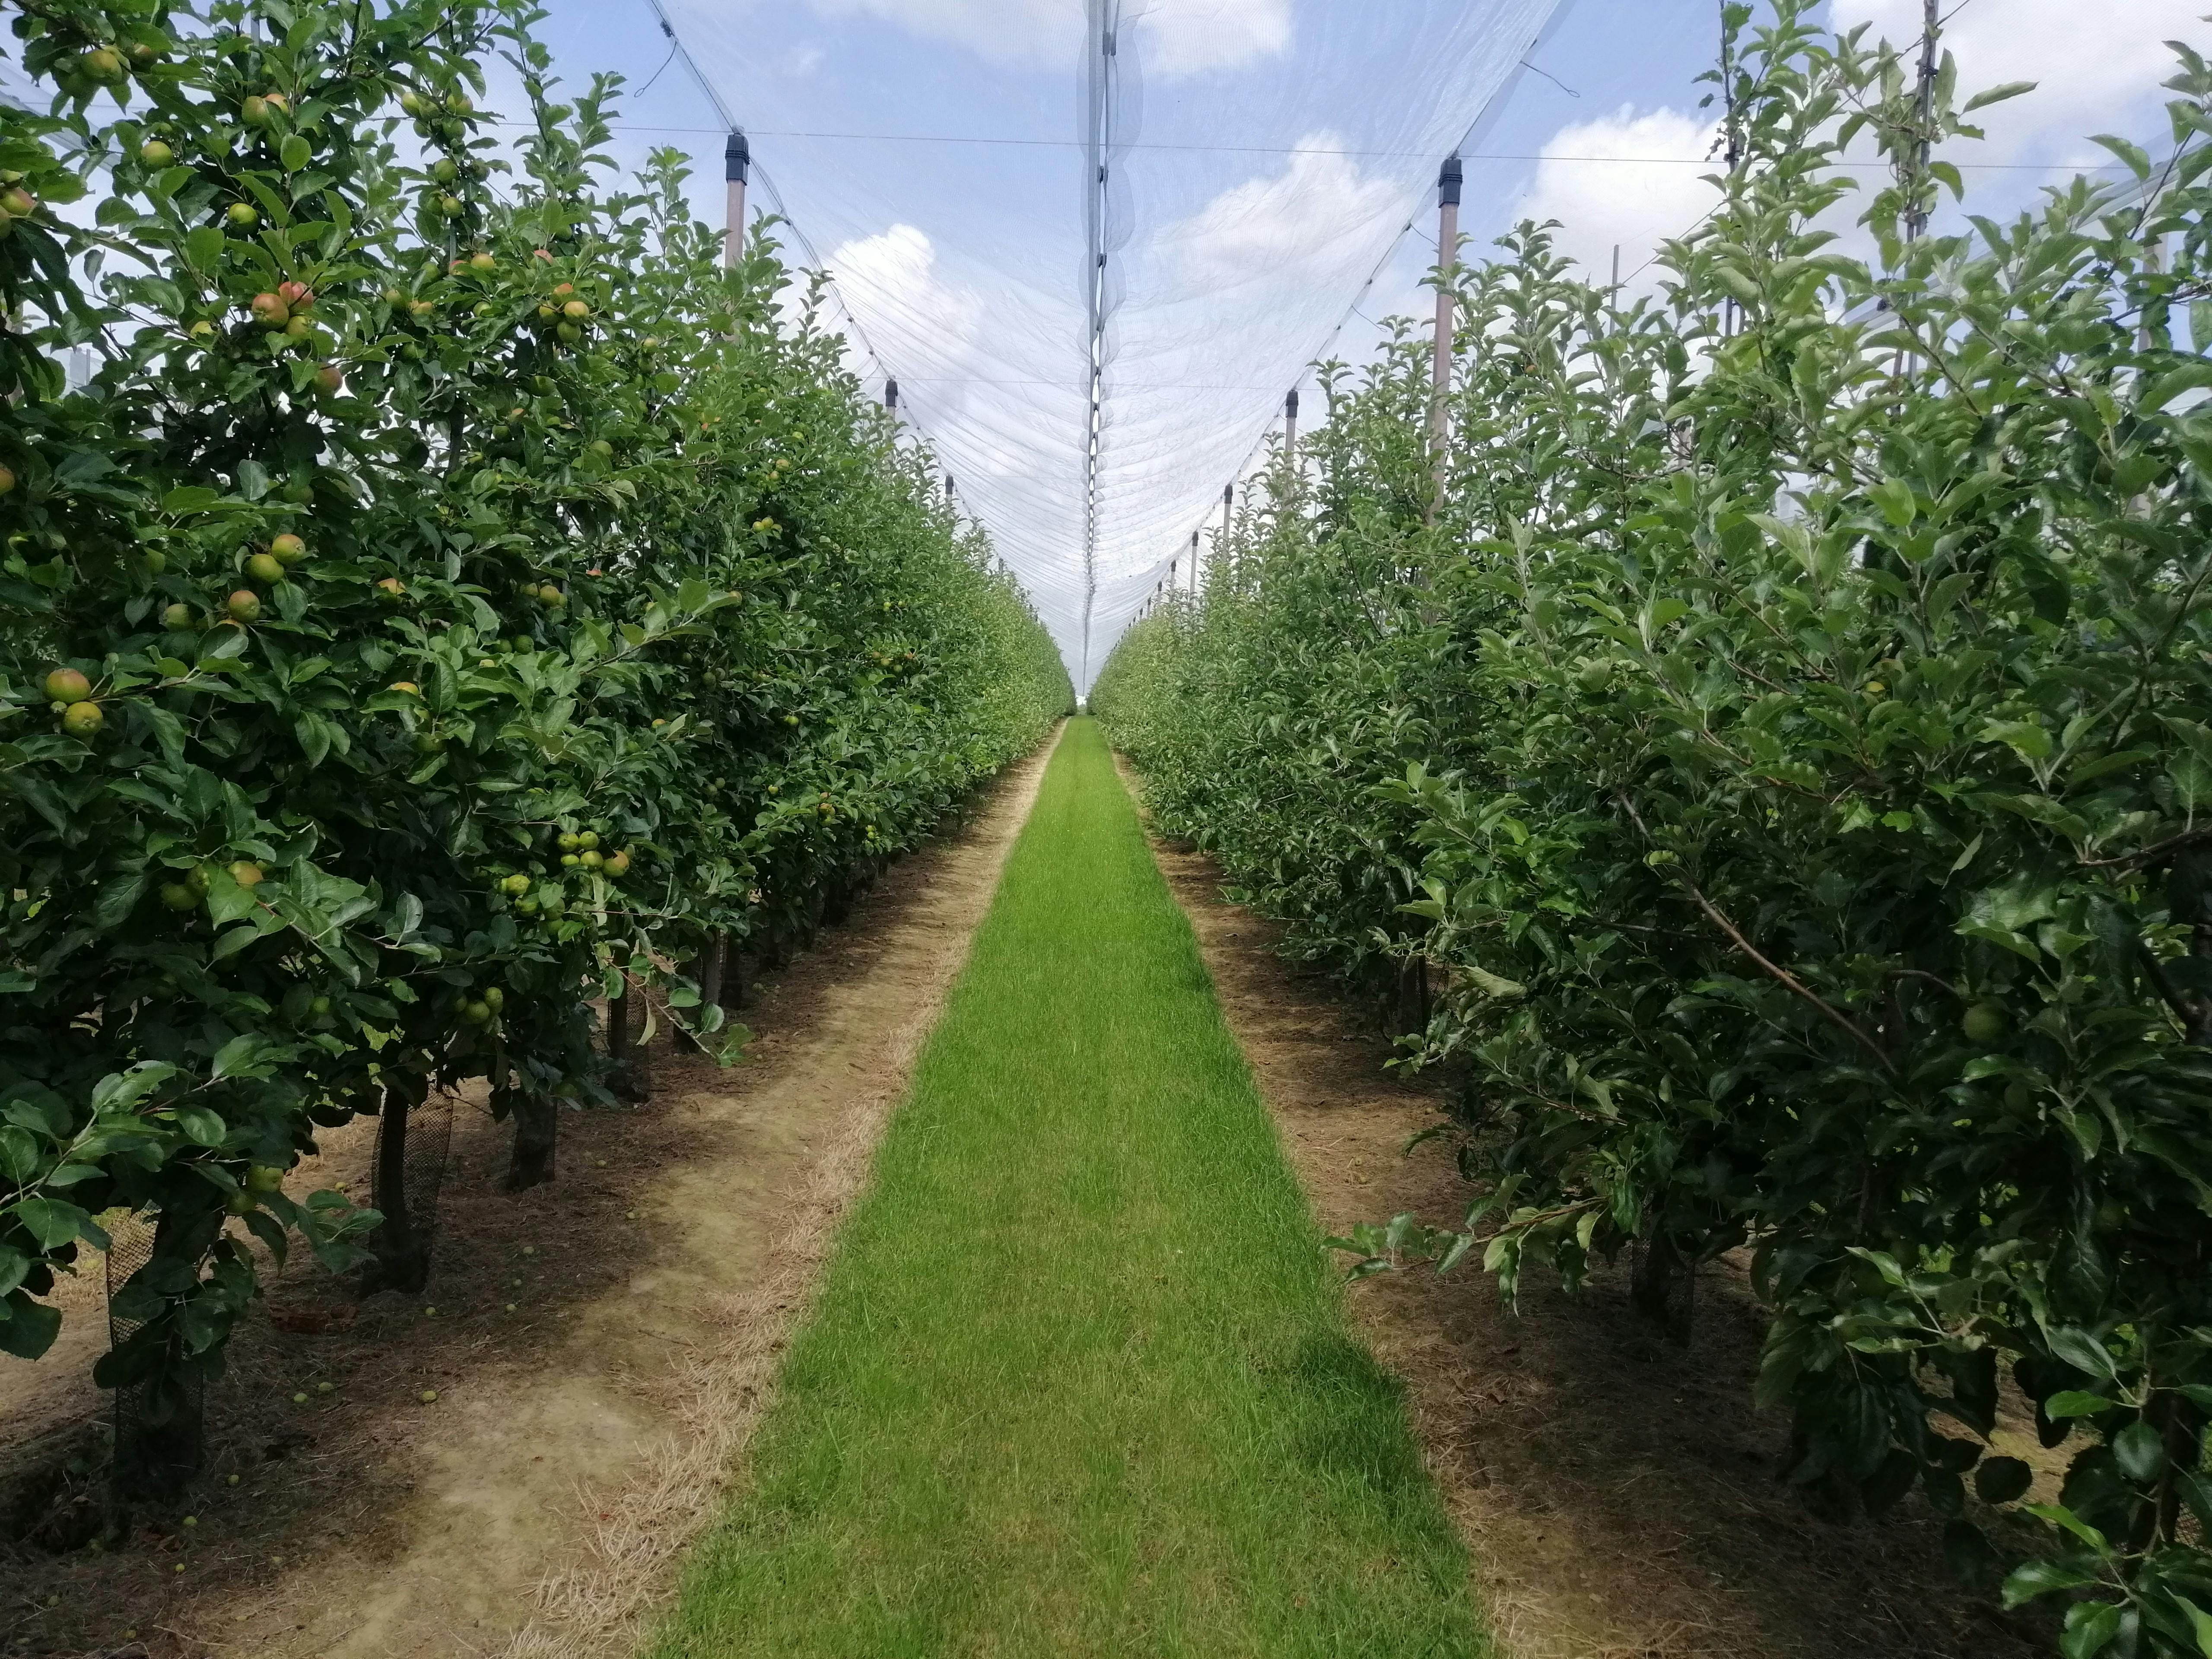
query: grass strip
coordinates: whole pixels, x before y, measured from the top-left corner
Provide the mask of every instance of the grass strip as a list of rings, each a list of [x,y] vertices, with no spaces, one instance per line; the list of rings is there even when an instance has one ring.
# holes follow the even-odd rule
[[[754,1440],[747,1486],[691,1556],[678,1603],[647,1650],[658,1659],[768,1656],[1480,1656],[1489,1645],[1468,1592],[1468,1562],[1418,1460],[1397,1385],[1348,1334],[1316,1229],[1217,1003],[1191,931],[1157,869],[1098,727],[1084,719],[1069,725],[985,924],[834,1255],[815,1311],[788,1355],[777,1401]]]

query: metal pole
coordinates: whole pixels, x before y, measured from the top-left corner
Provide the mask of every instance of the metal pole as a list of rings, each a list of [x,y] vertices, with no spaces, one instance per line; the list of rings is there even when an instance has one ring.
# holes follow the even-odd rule
[[[744,254],[746,229],[746,193],[750,164],[749,140],[741,131],[732,131],[726,141],[726,230],[724,262],[726,269],[735,269],[740,263]]]
[[[746,196],[750,167],[750,143],[742,130],[732,128],[726,138],[726,219],[724,262],[725,270],[734,270],[742,264],[746,229]],[[726,933],[709,933],[703,948],[706,965],[702,980],[710,988],[702,991],[702,1006],[712,1007],[722,1003],[726,965],[734,956]],[[664,13],[660,18],[661,29],[678,51],[683,49]],[[686,63],[703,87],[706,83],[685,52]]]
[[[1435,487],[1427,517],[1432,522],[1444,497],[1449,471],[1449,403],[1453,359],[1455,319],[1455,290],[1450,274],[1457,261],[1458,218],[1463,174],[1459,157],[1447,158],[1440,170],[1438,184],[1439,220],[1437,293],[1432,362],[1432,398],[1431,427]]]
[[[2163,269],[2164,237],[2160,235],[2147,239],[2144,248],[2142,270],[2147,276],[2160,275]],[[2139,313],[2139,321],[2136,337],[2136,348],[2138,352],[2148,352],[2152,343],[2149,308],[2146,307]],[[2148,204],[2147,200],[2145,212],[2147,216]]]
[[[1937,47],[1942,30],[1938,0],[1923,0],[1923,32],[1917,71],[1915,100],[1916,137],[1912,149],[1911,186],[1905,223],[1905,240],[1916,240],[1925,229],[1928,217],[1923,194],[1932,152],[1933,95],[1938,67]]]
[[[1223,495],[1224,517],[1219,545],[1223,573],[1231,592],[1235,591],[1236,579],[1229,543],[1232,527],[1234,487],[1233,483],[1224,485]]]

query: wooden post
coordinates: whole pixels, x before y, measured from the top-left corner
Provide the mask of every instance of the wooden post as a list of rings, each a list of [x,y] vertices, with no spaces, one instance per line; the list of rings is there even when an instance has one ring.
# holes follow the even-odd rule
[[[1431,427],[1435,486],[1427,517],[1432,523],[1443,500],[1449,473],[1449,399],[1454,349],[1455,292],[1450,273],[1456,262],[1462,169],[1459,157],[1446,159],[1439,173],[1438,279],[1432,362],[1432,398]]]
[[[1295,463],[1299,403],[1298,392],[1294,388],[1286,394],[1285,408],[1285,429],[1284,449],[1285,458]]]
[[[1189,590],[1194,599],[1199,593],[1200,589],[1200,562],[1199,551],[1200,538],[1200,532],[1194,528],[1191,535],[1189,562],[1191,574]]]
[[[743,258],[746,230],[746,192],[750,163],[749,140],[742,131],[732,131],[726,141],[726,228],[724,264],[726,270],[737,268]]]
[[[884,408],[896,418],[898,406],[898,386],[896,377],[887,379],[884,404]]]

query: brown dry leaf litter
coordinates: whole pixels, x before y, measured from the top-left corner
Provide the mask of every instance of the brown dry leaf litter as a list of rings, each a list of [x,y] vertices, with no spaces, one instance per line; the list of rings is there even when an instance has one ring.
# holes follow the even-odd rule
[[[672,1587],[675,1557],[715,1506],[841,1217],[865,1179],[872,1150],[982,918],[1044,768],[1041,752],[988,791],[970,823],[902,861],[787,971],[766,976],[744,1018],[759,1035],[734,1071],[655,1043],[653,1101],[640,1110],[565,1115],[556,1182],[519,1195],[499,1193],[511,1135],[470,1098],[457,1104],[432,1286],[423,1297],[358,1300],[313,1265],[295,1260],[234,1343],[231,1375],[210,1399],[213,1475],[192,1528],[143,1528],[115,1554],[0,1550],[0,1653],[166,1659],[250,1654],[279,1659],[445,1659],[456,1655],[592,1656],[628,1652],[642,1617]],[[21,1471],[54,1467],[56,1448],[89,1441],[107,1404],[84,1374],[105,1334],[94,1265],[72,1294],[70,1349],[54,1364],[0,1360],[0,1490],[64,1509],[71,1494],[27,1488]],[[372,1129],[365,1121],[330,1136],[301,1185],[341,1178],[365,1195]]]
[[[1649,1337],[1626,1306],[1626,1261],[1599,1272],[1579,1304],[1532,1285],[1518,1316],[1501,1305],[1492,1279],[1466,1267],[1442,1280],[1426,1269],[1374,1278],[1347,1294],[1357,1324],[1381,1360],[1403,1379],[1429,1466],[1470,1546],[1479,1586],[1508,1659],[2033,1659],[2047,1650],[2025,1626],[1954,1585],[1941,1561],[1941,1525],[1917,1498],[1887,1518],[1846,1528],[1814,1520],[1777,1480],[1787,1447],[1787,1419],[1750,1405],[1763,1320],[1738,1266],[1723,1263],[1702,1273],[1694,1343],[1681,1352]],[[1194,926],[1227,1015],[1326,1231],[1409,1211],[1433,1224],[1457,1223],[1469,1195],[1441,1138],[1402,1155],[1412,1135],[1437,1122],[1436,1096],[1385,1074],[1390,1046],[1328,980],[1275,954],[1279,928],[1219,899],[1220,872],[1206,858],[1156,841],[1158,860]],[[2031,1456],[2014,1425],[2002,1449]]]

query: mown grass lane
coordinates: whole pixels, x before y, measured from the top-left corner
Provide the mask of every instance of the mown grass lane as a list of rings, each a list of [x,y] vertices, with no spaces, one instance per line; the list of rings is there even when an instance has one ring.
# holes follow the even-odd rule
[[[1350,1336],[1314,1224],[1217,1004],[1191,933],[1154,864],[1098,727],[1071,722],[968,963],[886,1139],[752,1448],[742,1491],[692,1555],[679,1601],[647,1649],[654,1657],[1119,1655],[1464,1656],[1488,1651],[1461,1548],[1421,1468],[1395,1383]]]

